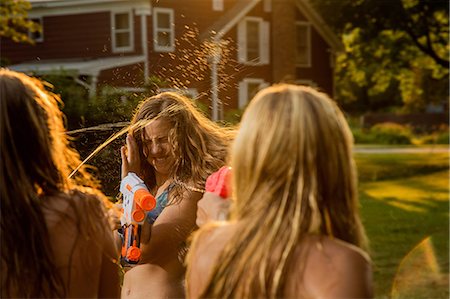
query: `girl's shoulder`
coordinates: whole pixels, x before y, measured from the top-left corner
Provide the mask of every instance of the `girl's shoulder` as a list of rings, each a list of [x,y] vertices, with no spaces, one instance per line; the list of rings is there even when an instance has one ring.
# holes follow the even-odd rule
[[[106,219],[107,221],[106,205],[108,204],[106,199],[99,193],[97,195],[95,191],[74,189],[65,192],[61,192],[48,196],[43,199],[43,210],[46,221],[49,228],[55,225],[66,223],[65,227],[71,223],[77,226],[82,225],[80,226],[89,225],[91,231],[102,230]]]
[[[367,298],[372,297],[372,274],[371,261],[368,254],[358,247],[338,239],[325,236],[310,235],[304,238],[297,249],[295,265],[292,272],[294,280],[301,279],[306,292],[313,297],[340,297],[349,298],[362,297]]]

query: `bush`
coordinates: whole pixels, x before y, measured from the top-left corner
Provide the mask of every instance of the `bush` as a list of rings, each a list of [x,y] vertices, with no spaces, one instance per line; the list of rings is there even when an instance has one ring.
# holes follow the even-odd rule
[[[381,123],[376,125],[369,129],[353,128],[352,130],[353,136],[354,134],[355,143],[360,144],[384,144],[388,145],[393,144],[411,144],[412,137],[412,133],[409,127],[393,123]]]
[[[418,140],[420,144],[449,144],[449,127],[445,125],[444,126],[440,126],[436,131],[430,134],[419,137]]]
[[[411,130],[409,127],[394,123],[381,123],[377,124],[370,129],[371,133],[374,134],[375,140],[380,144],[411,144],[411,140],[412,134]]]

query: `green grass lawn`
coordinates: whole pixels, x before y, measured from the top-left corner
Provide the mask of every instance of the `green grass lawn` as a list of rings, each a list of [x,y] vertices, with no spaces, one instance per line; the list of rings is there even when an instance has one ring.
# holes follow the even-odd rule
[[[374,265],[375,294],[377,298],[449,298],[449,183],[449,153],[427,154],[355,154],[360,180],[360,196],[362,217],[370,241],[371,253]]]

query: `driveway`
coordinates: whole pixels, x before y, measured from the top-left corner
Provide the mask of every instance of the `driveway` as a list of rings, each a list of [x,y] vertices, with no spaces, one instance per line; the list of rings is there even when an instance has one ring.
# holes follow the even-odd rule
[[[445,152],[449,153],[449,146],[441,145],[436,146],[418,147],[410,146],[412,147],[404,146],[387,146],[385,147],[377,145],[378,146],[355,145],[354,152],[359,153],[377,154],[392,153],[445,153]]]

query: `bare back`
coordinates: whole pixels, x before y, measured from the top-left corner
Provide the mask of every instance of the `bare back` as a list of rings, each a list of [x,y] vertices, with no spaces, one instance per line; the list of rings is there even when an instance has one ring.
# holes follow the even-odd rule
[[[48,228],[55,264],[65,284],[67,297],[82,298],[92,298],[100,297],[115,298],[119,297],[120,289],[117,261],[118,255],[114,244],[112,232],[109,227],[104,210],[99,199],[93,196],[78,192],[74,192],[69,195],[63,194],[45,199],[44,214]]]
[[[297,247],[295,257],[290,261],[287,279],[285,283],[285,293],[284,298],[368,298],[373,297],[371,264],[368,255],[358,248],[342,241],[323,236],[308,235]],[[226,224],[206,231],[200,237],[196,246],[190,254],[188,262],[188,280],[186,281],[188,298],[197,298],[208,282],[213,267],[217,261],[220,253],[235,233],[239,231],[237,224]]]

